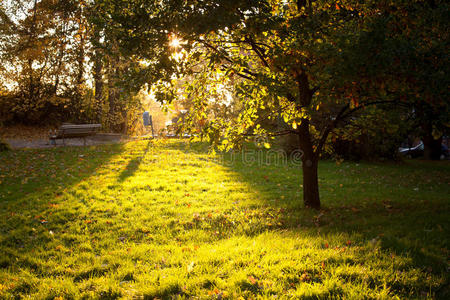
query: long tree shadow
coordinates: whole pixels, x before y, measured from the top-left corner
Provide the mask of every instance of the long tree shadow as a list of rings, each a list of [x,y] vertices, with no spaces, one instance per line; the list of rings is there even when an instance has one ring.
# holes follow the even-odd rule
[[[335,162],[321,161],[319,177],[323,205],[323,209],[319,211],[304,209],[302,203],[301,166],[291,161],[270,163],[261,151],[255,153],[263,158],[242,157],[243,153],[208,156],[206,144],[194,143],[187,146],[185,142],[174,141],[164,146],[167,150],[189,154],[190,161],[177,164],[181,167],[206,167],[205,163],[220,166],[227,171],[230,188],[238,181],[246,186],[248,192],[257,195],[257,201],[229,207],[218,212],[214,206],[188,217],[170,223],[168,228],[185,232],[206,231],[217,240],[223,240],[242,235],[253,238],[268,232],[312,237],[315,242],[322,240],[324,245],[318,247],[325,250],[330,246],[341,252],[350,247],[359,250],[361,254],[352,258],[335,256],[327,261],[339,265],[364,265],[368,255],[377,250],[385,259],[391,255],[400,257],[402,262],[400,270],[421,270],[442,278],[447,272],[446,258],[440,250],[448,248],[448,214],[449,206],[444,195],[449,194],[448,178],[449,164],[434,165],[418,162],[400,164],[388,163],[347,163],[337,166]],[[393,280],[388,287],[394,292],[406,296],[421,293],[428,288],[440,298],[449,294],[443,283],[432,288],[421,285],[420,290],[413,284]],[[346,272],[340,275],[344,281],[364,281],[365,276]],[[383,279],[372,275],[366,283],[372,288],[383,285]],[[198,183],[211,184],[208,180],[197,176]],[[169,168],[167,172],[177,172],[176,168]],[[210,193],[218,192],[206,189]]]
[[[64,211],[65,207],[61,203],[62,195],[68,191],[76,190],[74,187],[97,173],[101,167],[109,162],[124,151],[124,144],[105,145],[84,147],[64,147],[49,149],[31,150],[33,149],[17,150],[0,153],[0,232],[1,236],[0,259],[0,268],[7,268],[15,264],[28,268],[39,269],[33,258],[29,256],[30,251],[33,252],[37,245],[43,247],[52,240],[45,227],[49,225],[48,217],[52,214],[53,210],[59,210]],[[53,227],[63,226],[73,218],[72,214],[65,212],[56,218],[55,224],[49,224]],[[29,240],[32,232],[34,236],[33,240]]]
[[[127,165],[123,171],[118,175],[118,181],[121,182],[125,181],[128,178],[134,175],[137,170],[138,170],[141,163],[144,158],[147,154],[152,144],[153,143],[149,140],[144,148],[144,149],[138,151],[140,151],[139,155],[128,161]]]
[[[16,201],[31,197],[37,193],[43,193],[47,196],[60,193],[62,190],[67,189],[81,181],[91,176],[100,167],[111,160],[115,156],[120,155],[124,150],[124,144],[113,144],[109,145],[105,145],[85,147],[63,147],[52,149],[31,149],[17,150],[0,153],[0,200],[0,206],[3,204],[10,204]]]
[[[385,252],[411,259],[410,267],[422,269],[426,268],[429,272],[439,275],[448,272],[445,251],[441,250],[450,247],[448,238],[450,226],[448,215],[450,208],[446,195],[450,194],[449,176],[450,164],[444,162],[440,164],[417,161],[410,161],[402,164],[394,163],[345,163],[339,167],[332,161],[322,161],[319,168],[319,179],[323,205],[323,210],[315,211],[303,208],[302,197],[301,167],[291,161],[281,164],[269,164],[267,159],[253,159],[249,166],[248,158],[235,157],[231,160],[229,155],[224,160],[224,165],[228,167],[258,192],[264,205],[271,208],[271,214],[279,213],[270,224],[278,223],[274,230],[289,230],[319,234],[325,237],[340,234],[353,238],[347,243],[365,247],[373,245]],[[448,295],[450,291],[443,284],[435,291],[439,296]],[[409,287],[398,285],[391,288],[405,292]]]

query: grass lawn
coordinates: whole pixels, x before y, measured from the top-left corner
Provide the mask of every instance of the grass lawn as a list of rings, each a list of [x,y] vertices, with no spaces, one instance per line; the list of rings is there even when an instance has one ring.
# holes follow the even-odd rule
[[[319,177],[323,208],[321,212],[302,209],[300,167],[287,163],[250,166],[237,157],[222,160],[206,153],[204,145],[173,141],[143,141],[107,146],[10,151],[0,154],[0,298],[61,299],[199,298],[204,299],[243,298],[247,299],[326,298],[434,298],[449,299],[449,224],[450,162],[407,161],[401,164],[320,162]]]

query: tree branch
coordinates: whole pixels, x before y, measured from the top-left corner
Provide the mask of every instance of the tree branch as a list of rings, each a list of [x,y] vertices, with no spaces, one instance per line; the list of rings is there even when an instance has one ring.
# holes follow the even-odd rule
[[[230,58],[225,55],[221,52],[215,47],[206,41],[204,40],[196,40],[206,46],[208,48],[214,51],[215,52],[220,54],[223,59],[232,64],[236,63]],[[257,74],[253,72],[246,68],[242,71],[245,73],[252,76],[256,77]],[[240,76],[246,79],[249,79],[249,77],[244,75],[243,77],[241,73],[236,73]]]
[[[348,110],[350,108],[349,104],[345,105],[338,114],[333,121],[326,126],[324,131],[321,136],[317,147],[315,151],[315,155],[319,155],[323,147],[330,132],[336,128],[339,122],[345,119],[357,111],[364,108],[368,106],[380,104],[393,104],[409,106],[396,100],[387,100],[383,101],[379,101],[365,102],[356,107],[352,109]]]
[[[289,134],[296,134],[297,132],[293,130],[283,130],[281,131],[276,132],[269,134],[267,134],[268,137],[272,137],[281,136]],[[248,137],[257,136],[259,135],[257,134],[242,134],[242,136]]]
[[[346,111],[349,107],[348,103],[341,109],[333,121],[327,126],[325,128],[319,140],[319,142],[314,152],[314,153],[317,157],[321,152],[324,145],[327,139],[329,134],[337,125]]]
[[[256,44],[252,37],[249,34],[246,39],[247,39],[251,46],[253,50],[258,56],[265,67],[269,68],[269,65],[266,59],[260,49]]]

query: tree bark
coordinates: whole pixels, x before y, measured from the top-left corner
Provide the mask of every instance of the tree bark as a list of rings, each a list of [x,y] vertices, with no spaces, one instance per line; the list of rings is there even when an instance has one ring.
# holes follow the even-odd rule
[[[303,177],[303,198],[305,207],[313,208],[316,209],[320,209],[321,206],[320,201],[318,183],[318,160],[313,160],[306,158],[302,165]]]
[[[423,137],[424,149],[424,155],[425,159],[430,160],[440,160],[441,153],[441,149],[442,137],[438,139],[434,139],[434,137],[430,134]]]
[[[309,130],[309,120],[303,119],[302,123],[300,124],[298,133],[299,137],[300,150],[303,152],[302,158],[303,192],[303,199],[305,207],[320,209],[321,205],[320,200],[318,182],[318,156],[315,154],[311,137]]]
[[[441,150],[442,136],[436,140],[433,135],[433,127],[431,123],[429,122],[423,122],[421,125],[423,132],[422,140],[424,145],[424,155],[425,159],[430,160],[440,160],[441,152]],[[424,118],[423,113],[420,118]]]
[[[97,121],[101,123],[102,121],[102,115],[103,111],[102,108],[103,86],[103,68],[102,59],[99,53],[97,52],[100,51],[96,49],[95,51],[94,58],[94,76],[93,74],[94,80],[95,103],[95,111],[97,119]]]
[[[297,130],[299,138],[300,149],[302,152],[303,194],[303,199],[305,207],[316,209],[320,209],[321,205],[320,200],[318,182],[318,160],[319,156],[314,150],[312,137],[310,131],[310,123],[308,119],[304,118]],[[299,104],[304,107],[311,106],[314,89],[311,89],[309,85],[309,80],[307,74],[302,70],[294,70],[295,75],[295,79],[297,82],[299,98]]]

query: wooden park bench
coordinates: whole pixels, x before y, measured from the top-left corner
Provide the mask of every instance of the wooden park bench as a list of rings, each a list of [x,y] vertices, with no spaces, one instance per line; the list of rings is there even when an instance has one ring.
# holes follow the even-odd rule
[[[49,138],[51,142],[51,144],[56,145],[56,139],[62,139],[65,146],[65,139],[70,138],[83,138],[84,142],[84,145],[86,145],[86,137],[89,136],[95,135],[98,129],[101,128],[101,124],[63,124],[53,133],[51,133]]]

